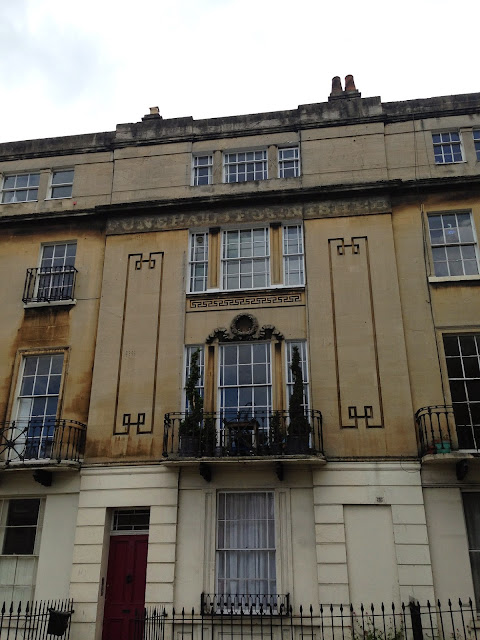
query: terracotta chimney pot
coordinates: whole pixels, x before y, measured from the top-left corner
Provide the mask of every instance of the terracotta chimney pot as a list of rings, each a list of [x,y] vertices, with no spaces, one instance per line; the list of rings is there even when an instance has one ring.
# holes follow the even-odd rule
[[[342,85],[341,84],[341,80],[339,76],[335,76],[332,80],[332,89],[331,94],[332,96],[337,95],[339,95],[343,93]]]
[[[345,91],[357,91],[355,86],[354,79],[353,75],[347,75],[345,78]]]

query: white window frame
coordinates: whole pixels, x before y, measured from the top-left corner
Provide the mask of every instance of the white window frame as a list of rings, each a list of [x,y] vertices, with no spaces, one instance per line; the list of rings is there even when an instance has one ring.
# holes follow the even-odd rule
[[[435,277],[457,277],[474,276],[479,275],[479,259],[477,237],[474,222],[471,211],[445,211],[443,212],[430,212],[428,215],[428,227],[433,269]],[[462,228],[458,223],[458,216],[469,216],[472,239],[467,240],[460,238],[460,229]],[[436,242],[432,236],[432,232],[439,231],[439,227],[436,228],[431,226],[434,218],[441,218],[442,227],[443,242]],[[463,274],[451,274],[451,264],[461,264]],[[457,230],[456,236],[459,238],[456,241],[448,242],[448,229]],[[465,269],[466,263],[473,264],[475,261],[476,271],[473,273],[465,273]],[[455,216],[456,225],[452,227],[445,226],[445,219]],[[437,273],[437,265],[446,264],[448,274]],[[444,250],[445,260],[436,259],[436,250]],[[472,247],[474,251],[468,250],[468,253],[474,254],[474,258],[467,255],[464,258],[464,251],[467,253],[467,247]],[[457,248],[461,259],[454,259],[453,254]],[[448,259],[449,254],[452,257]]]
[[[215,529],[215,590],[217,596],[226,595],[232,590],[227,587],[222,589],[222,584],[228,581],[257,582],[268,582],[267,593],[262,593],[259,588],[247,589],[234,589],[246,598],[240,602],[223,602],[221,608],[229,609],[233,606],[235,610],[242,609],[247,611],[256,604],[255,596],[264,595],[277,596],[279,583],[278,558],[277,548],[278,542],[277,506],[275,492],[271,490],[239,491],[230,491],[226,490],[217,492],[217,503]],[[234,548],[230,545],[226,545],[225,536],[221,547],[220,525],[222,521],[220,517],[221,505],[220,507],[221,496],[225,496],[225,517],[226,515],[226,503],[227,497],[232,495],[242,496],[252,496],[252,503],[254,495],[263,495],[270,503],[273,509],[273,517],[259,518],[253,520],[253,522],[265,522],[267,535],[266,545],[262,547],[243,546],[242,548]],[[229,578],[220,574],[221,565],[220,554],[224,555],[224,566],[226,567],[226,558],[229,553],[245,556],[256,554],[266,554],[267,572],[265,576],[257,576],[250,578]],[[242,522],[242,518],[238,517],[230,522]],[[258,563],[255,563],[255,570],[258,570]],[[272,532],[273,534],[273,545],[271,544]],[[275,588],[271,589],[272,582]],[[223,521],[227,522],[226,516]]]
[[[50,175],[49,188],[49,195],[47,199],[54,199],[56,200],[72,198],[74,177],[75,172],[74,168],[70,167],[63,168],[59,168],[52,170]],[[72,172],[72,177],[71,181],[54,184],[55,175],[64,172]],[[54,190],[58,188],[62,188],[64,187],[70,187],[70,194],[58,196],[54,195]]]
[[[285,343],[285,361],[286,368],[285,373],[287,400],[287,407],[293,390],[293,376],[290,366],[292,361],[293,347],[295,346],[299,347],[300,363],[302,371],[302,376],[304,388],[304,401],[303,405],[305,410],[308,411],[310,406],[310,393],[309,378],[308,355],[307,340],[287,340]]]
[[[283,282],[284,286],[305,286],[305,272],[303,224],[284,224],[282,228],[282,242],[283,264]],[[287,240],[287,230],[295,227],[298,231],[298,239],[297,250],[290,251]],[[294,259],[298,259],[300,267],[298,273],[299,274],[299,282],[290,282],[291,278],[291,274],[296,273],[296,271],[290,271],[290,263],[292,263]]]
[[[473,134],[473,138],[477,161],[480,161],[480,129],[474,129],[472,133]]]
[[[13,498],[0,500],[0,601],[10,602],[14,603],[32,601],[34,597],[41,535],[43,524],[45,505],[45,501],[35,496],[17,496]],[[34,547],[32,554],[4,554],[4,547],[9,503],[14,500],[39,500],[39,504]],[[21,582],[18,578],[25,575],[25,568],[30,564],[30,580]],[[3,575],[4,571],[11,580],[6,580]]]
[[[23,436],[15,438],[15,449],[23,451],[24,459],[50,459],[51,447],[54,441],[55,424],[60,412],[63,383],[63,378],[65,367],[65,350],[56,350],[58,351],[35,353],[23,353],[19,372],[15,403],[15,432],[11,434],[14,438],[27,427],[27,431]],[[43,359],[50,358],[47,377],[47,386],[44,394],[34,394],[35,386],[32,387],[32,393],[22,393],[24,383],[27,361],[34,358]],[[45,398],[45,408],[49,398],[56,398],[56,414],[44,413],[37,416],[31,415],[36,398]],[[52,376],[59,376],[59,384],[58,393],[48,393]],[[56,356],[62,356],[60,373],[52,373],[52,359]],[[36,447],[37,453],[33,458],[29,457],[29,446]],[[34,384],[38,377],[38,361],[35,366]],[[28,435],[31,427],[34,435]],[[22,400],[26,408],[22,409]],[[38,439],[38,446],[34,444]],[[30,398],[30,407],[27,406]],[[29,445],[29,440],[34,442]]]
[[[261,289],[270,288],[271,276],[270,247],[270,232],[268,227],[250,227],[242,229],[227,229],[222,231],[220,252],[221,266],[220,282],[222,291],[232,291]],[[252,239],[252,256],[241,255],[241,234],[249,231]],[[262,230],[264,238],[264,255],[253,256],[255,246],[254,233]],[[234,234],[238,234],[238,257],[233,257],[227,256],[229,234]],[[255,263],[259,264],[264,260],[265,271],[257,272],[257,275],[265,274],[265,284],[257,286],[253,286],[254,270]],[[228,273],[229,268],[228,264],[238,263],[238,287],[230,287],[226,286],[228,282],[228,276],[234,276],[234,273]],[[251,263],[251,270],[247,272],[243,272],[244,276],[251,276],[252,282],[252,286],[241,286],[241,281],[242,267],[249,263]]]
[[[208,275],[209,253],[209,234],[205,231],[201,231],[197,232],[191,232],[189,237],[188,286],[189,293],[201,293],[207,291],[208,287]],[[204,265],[204,271],[203,275],[197,276],[195,272],[197,267]],[[202,245],[204,246],[203,256],[196,258],[198,247]],[[203,280],[203,287],[199,289],[195,289],[195,282],[198,280],[201,284]],[[199,241],[201,238],[201,244]]]
[[[261,149],[249,149],[238,151],[223,151],[223,182],[229,184],[258,181],[268,179],[268,157],[267,148]],[[247,179],[247,177],[252,171],[247,171],[247,164],[253,164],[253,174],[253,178]],[[245,179],[239,180],[240,175],[245,175]],[[230,175],[230,167],[235,168]],[[231,176],[236,178],[232,180],[227,179]],[[253,155],[250,159],[246,158]]]
[[[46,302],[68,301],[74,301],[74,285],[75,281],[74,274],[70,271],[66,270],[65,267],[74,267],[76,259],[77,245],[77,241],[59,242],[43,243],[41,246],[38,267],[38,271],[35,288],[35,297],[39,298],[41,289],[48,289],[49,293],[45,300]],[[57,297],[51,294],[52,290],[61,290],[66,289],[72,294],[68,297]],[[56,247],[65,247],[64,256],[55,256]],[[53,246],[53,253],[51,259],[45,256],[45,249]],[[67,256],[68,246],[74,246],[75,250],[74,255]],[[51,260],[51,265],[43,264]],[[57,263],[61,260],[61,264],[52,264],[56,261]],[[65,264],[70,261],[73,264]]]
[[[271,227],[261,226],[245,226],[234,228],[225,228],[220,231],[219,246],[220,274],[218,288],[210,289],[208,285],[208,271],[218,270],[218,264],[209,264],[210,244],[209,231],[191,231],[189,235],[188,258],[187,294],[199,294],[211,291],[221,291],[226,292],[301,287],[305,287],[305,253],[303,225],[300,221],[282,224],[281,253],[277,258],[282,261],[282,275],[283,281],[272,285],[271,280]],[[296,229],[298,242],[288,244],[287,235],[290,229]],[[237,255],[227,256],[229,243],[237,246]],[[250,237],[250,248],[245,242],[242,254],[242,234]],[[264,252],[260,255],[252,255],[261,244]],[[250,280],[245,286],[241,286],[241,275]],[[254,276],[263,280],[261,284],[254,285]],[[259,231],[262,235],[261,240],[254,240]],[[198,253],[199,239],[204,249]],[[295,263],[298,268],[293,270],[289,267]],[[235,263],[236,274],[230,271]],[[196,276],[197,268],[202,272]],[[235,286],[229,286],[235,279]],[[236,241],[231,240],[236,237]]]
[[[213,180],[213,154],[207,154],[198,153],[192,155],[192,186],[200,186],[211,185]],[[199,175],[201,169],[207,169],[207,182],[200,182],[200,179],[204,177]],[[199,164],[200,159],[205,159],[208,161],[204,164]]]
[[[477,451],[480,447],[480,396],[474,396],[476,389],[480,383],[480,333],[443,333],[443,342],[446,366],[451,400],[454,413],[457,436],[459,447],[463,450]],[[460,359],[461,375],[452,375],[454,367],[450,368],[449,360]],[[458,354],[447,353],[446,340],[455,340],[458,348]],[[475,353],[466,353],[469,349],[461,340],[465,338],[469,340],[474,339],[475,347]],[[468,413],[468,420],[466,424],[459,422],[461,407]],[[453,391],[452,381],[458,388],[463,384],[463,389],[460,393],[461,399]],[[468,362],[473,363],[473,368],[479,371],[478,377],[472,374],[472,368],[466,366]],[[464,445],[466,440],[471,440],[473,448]]]
[[[148,534],[150,525],[151,513],[150,507],[119,507],[113,509],[111,513],[110,536],[129,535],[141,535]],[[117,528],[118,520],[118,516],[121,512],[135,514],[138,512],[144,513],[148,512],[149,518],[149,523],[147,527],[137,527],[133,524],[128,528]]]
[[[38,202],[38,193],[40,181],[40,172],[30,172],[26,173],[18,172],[20,173],[5,174],[3,175],[1,204],[9,204],[29,202]],[[20,200],[16,199],[15,195],[20,192],[26,192],[27,196],[28,196],[30,191],[36,191],[35,197],[29,198],[27,197],[25,200]],[[27,186],[17,186],[17,179],[23,177],[27,177]],[[10,201],[5,201],[5,195],[8,193],[14,193],[14,199]],[[12,178],[16,179],[13,187],[6,187],[6,182]],[[37,177],[36,184],[30,186],[30,181],[32,177]]]
[[[231,411],[237,417],[245,413],[247,420],[256,414],[268,416],[272,411],[273,384],[272,373],[272,348],[270,342],[262,342],[256,341],[254,342],[228,343],[219,345],[218,364],[218,372],[217,385],[218,399],[217,406],[222,417],[225,414],[227,421],[229,417],[224,413]],[[238,400],[236,409],[228,409],[224,404],[223,399],[224,391],[230,389],[238,389],[239,393],[242,388],[249,389],[253,400],[251,404],[251,410],[243,409],[239,407],[249,405],[241,405]],[[243,364],[239,362],[238,348],[249,346],[252,350],[255,345],[266,345],[266,362],[253,362],[253,353],[251,362]],[[222,372],[224,375],[226,366],[235,366],[237,370],[236,376],[237,384],[225,384],[225,380],[222,381]],[[267,402],[265,406],[254,404],[255,388],[267,387]],[[266,378],[266,382],[253,382],[253,378],[254,374],[253,367],[261,364],[265,364]],[[224,363],[225,355],[225,348],[230,347],[237,347],[237,357],[235,365],[228,365]],[[239,367],[251,365],[252,380],[252,383],[240,384],[240,375],[241,371]]]
[[[278,177],[283,178],[300,177],[300,150],[298,145],[293,145],[291,146],[278,148]],[[284,157],[285,152],[293,152],[293,157]],[[293,162],[293,167],[286,167],[285,165]],[[293,175],[285,175],[285,173],[291,172],[293,169]]]
[[[436,165],[452,164],[464,162],[465,158],[461,134],[459,130],[447,130],[449,131],[432,132],[432,140],[434,157],[434,161]],[[454,159],[455,153],[452,148],[457,145],[460,147],[460,158]],[[452,135],[456,137],[458,136],[458,140],[454,139],[452,141]],[[452,159],[445,159],[451,156]]]

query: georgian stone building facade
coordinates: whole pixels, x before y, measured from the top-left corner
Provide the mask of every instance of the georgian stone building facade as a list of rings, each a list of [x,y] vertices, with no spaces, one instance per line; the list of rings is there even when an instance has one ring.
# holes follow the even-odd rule
[[[118,125],[114,132],[0,144],[2,308],[0,342],[1,483],[0,590],[2,600],[74,598],[72,638],[121,638],[135,608],[147,603],[190,608],[213,602],[213,607],[291,604],[399,601],[480,596],[478,513],[480,508],[479,437],[480,413],[480,311],[477,231],[480,227],[480,93],[391,103],[360,96],[349,78],[345,92],[337,80],[328,101],[288,111],[196,121],[191,118],[164,120],[155,108],[138,123]],[[300,367],[304,394],[300,421],[290,401]],[[184,390],[194,368],[194,381],[198,414]]]

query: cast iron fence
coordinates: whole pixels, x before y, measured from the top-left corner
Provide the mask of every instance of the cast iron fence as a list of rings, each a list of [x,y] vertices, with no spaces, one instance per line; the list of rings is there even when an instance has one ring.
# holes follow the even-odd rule
[[[192,424],[192,415],[187,412],[173,412],[165,414],[164,427],[163,456],[186,457],[263,456],[275,456],[313,454],[323,454],[322,413],[317,410],[308,410],[293,423],[288,411],[254,412],[242,411],[238,413],[228,410],[218,413],[202,413],[198,423]]]
[[[7,463],[19,461],[52,459],[50,460],[80,462],[84,455],[87,425],[73,420],[39,417],[26,420],[19,420],[0,423],[0,461]]]
[[[0,610],[0,640],[52,640],[60,638],[67,640],[70,636],[70,625],[73,612],[73,600],[53,600],[51,601],[38,601],[23,603],[12,603],[8,605],[4,602]]]
[[[480,640],[480,624],[474,604],[470,598],[468,601],[456,600],[441,604],[439,600],[421,605],[415,601],[400,604],[360,605],[336,605],[328,604],[297,608],[294,612],[293,606],[281,604],[278,611],[274,611],[272,606],[252,608],[247,613],[242,607],[228,611],[214,606],[208,611],[201,607],[199,611],[182,609],[169,612],[164,608],[148,608],[136,616],[134,637],[128,640],[214,640],[221,638],[228,640]]]
[[[54,266],[50,267],[31,268],[27,269],[22,300],[25,303],[57,302],[62,301],[72,301],[74,298],[74,293],[77,271],[73,266]]]

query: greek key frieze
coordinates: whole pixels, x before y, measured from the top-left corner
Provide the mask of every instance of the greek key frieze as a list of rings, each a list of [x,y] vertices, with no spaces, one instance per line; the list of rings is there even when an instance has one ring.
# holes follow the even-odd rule
[[[199,298],[189,299],[187,307],[191,310],[219,309],[224,308],[247,307],[252,307],[264,305],[287,304],[303,304],[303,297],[302,293],[296,292],[297,293],[282,294],[238,296],[228,298]]]

